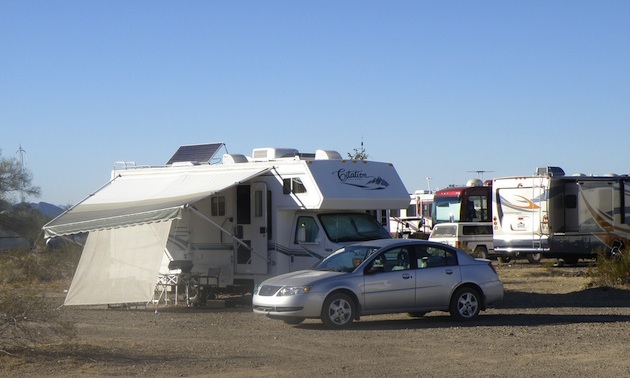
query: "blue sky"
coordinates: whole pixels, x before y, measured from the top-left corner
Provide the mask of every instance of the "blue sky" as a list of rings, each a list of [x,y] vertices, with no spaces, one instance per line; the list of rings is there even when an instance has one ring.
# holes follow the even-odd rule
[[[630,1],[104,1],[47,1],[0,0],[0,147],[5,158],[14,158],[20,145],[25,149],[34,184],[42,188],[40,200],[63,205],[76,203],[107,182],[115,161],[133,161],[139,164],[164,164],[180,145],[225,141],[229,152],[249,155],[254,147],[292,147],[308,153],[320,148],[337,150],[345,156],[363,143],[370,160],[393,162],[409,191],[427,188],[427,176],[433,189],[462,183],[478,174],[469,171],[485,170],[484,179],[533,173],[538,166],[559,165],[569,173],[630,173],[628,146],[630,133]]]

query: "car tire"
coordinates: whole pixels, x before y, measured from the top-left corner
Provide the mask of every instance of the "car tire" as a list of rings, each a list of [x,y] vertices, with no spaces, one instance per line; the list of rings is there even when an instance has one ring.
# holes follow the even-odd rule
[[[284,323],[290,325],[297,325],[302,323],[305,319],[306,318],[300,317],[289,317],[291,318],[287,318],[283,319]]]
[[[528,256],[526,257],[530,264],[538,264],[541,262],[542,258],[542,254],[540,253],[531,253],[526,255]]]
[[[475,289],[468,287],[464,287],[457,289],[451,299],[450,308],[450,313],[453,318],[459,321],[468,321],[477,317],[481,309],[481,298],[479,293]]]
[[[341,293],[335,293],[328,296],[324,302],[321,313],[321,319],[326,327],[334,329],[340,329],[348,327],[352,322],[355,316],[356,307],[353,300],[348,295]]]
[[[477,246],[474,251],[473,254],[474,257],[478,258],[487,259],[488,257],[488,252],[486,247],[484,246]]]
[[[498,259],[499,262],[502,263],[509,263],[511,261],[511,257],[507,256],[499,256]]]
[[[407,312],[408,316],[414,318],[420,318],[425,316],[426,312]]]

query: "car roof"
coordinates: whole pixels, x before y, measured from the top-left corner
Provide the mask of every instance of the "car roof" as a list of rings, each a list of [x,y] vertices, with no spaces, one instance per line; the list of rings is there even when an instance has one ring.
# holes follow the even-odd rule
[[[394,238],[389,239],[380,239],[360,242],[351,244],[352,245],[364,245],[381,248],[399,245],[403,245],[412,244],[429,246],[432,245],[436,245],[445,246],[439,243],[425,240],[421,239],[410,239]]]

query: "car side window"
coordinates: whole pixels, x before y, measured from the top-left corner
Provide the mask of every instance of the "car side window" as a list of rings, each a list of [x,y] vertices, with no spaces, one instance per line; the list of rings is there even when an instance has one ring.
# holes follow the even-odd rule
[[[410,261],[410,255],[408,247],[398,247],[383,252],[376,257],[371,265],[366,268],[369,273],[390,272],[395,271],[407,270],[411,268]]]
[[[437,267],[450,266],[457,265],[457,260],[455,252],[449,249],[438,247],[432,246],[426,248],[426,257],[423,258],[424,267],[428,268]]]

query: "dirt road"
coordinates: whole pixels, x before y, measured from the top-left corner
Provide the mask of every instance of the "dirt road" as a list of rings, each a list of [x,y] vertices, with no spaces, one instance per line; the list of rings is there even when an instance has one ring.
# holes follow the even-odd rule
[[[0,376],[210,376],[233,377],[355,376],[372,377],[395,376],[451,377],[468,376],[525,377],[630,376],[630,364],[627,360],[627,347],[630,343],[630,290],[610,289],[589,289],[584,267],[552,267],[519,262],[508,265],[496,265],[506,288],[505,299],[471,323],[456,323],[445,313],[431,313],[417,321],[404,314],[364,317],[347,331],[326,330],[318,320],[308,320],[299,326],[291,326],[252,313],[249,307],[222,308],[209,306],[202,308],[170,307],[124,310],[101,307],[65,307],[60,309],[63,318],[76,324],[79,337],[69,345],[39,348],[22,355],[1,357]]]

